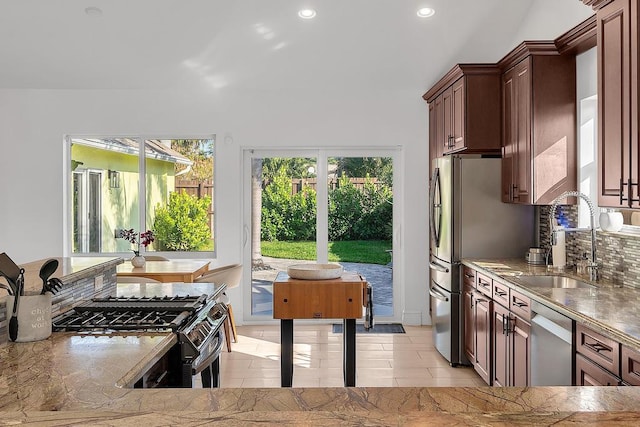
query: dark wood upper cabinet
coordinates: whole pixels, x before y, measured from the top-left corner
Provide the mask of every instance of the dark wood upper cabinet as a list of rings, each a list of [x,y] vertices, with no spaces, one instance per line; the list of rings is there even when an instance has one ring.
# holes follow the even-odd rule
[[[631,61],[632,43],[637,50],[637,42],[631,34],[631,25],[637,29],[637,22],[632,22],[630,0],[616,0],[597,11],[598,67],[598,92],[599,96],[598,109],[599,122],[598,135],[598,169],[598,202],[599,206],[620,207],[639,207],[638,200],[637,148],[638,144],[637,132],[638,118],[632,116],[632,109],[637,108],[637,95],[632,94],[632,90],[637,90],[638,62],[635,54],[636,61]]]
[[[478,64],[459,64],[454,67],[422,97],[429,103],[429,130],[430,159],[455,152],[494,154],[500,153],[500,71],[496,65]]]
[[[524,42],[501,60],[498,64],[503,71],[502,80],[502,145],[503,167],[502,198],[504,202],[527,204],[548,204],[565,191],[576,190],[576,112],[575,55],[560,55],[553,41],[533,42]]]
[[[640,12],[638,2],[633,0],[581,0],[586,4],[592,6],[596,13],[596,18],[598,77],[598,205],[607,207],[640,208],[640,136],[640,103],[638,78],[640,66],[639,37]]]

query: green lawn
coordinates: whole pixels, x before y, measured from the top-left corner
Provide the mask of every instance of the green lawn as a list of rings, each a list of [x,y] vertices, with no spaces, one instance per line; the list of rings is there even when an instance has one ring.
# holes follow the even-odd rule
[[[391,261],[391,255],[386,251],[392,248],[390,241],[377,241],[345,241],[329,242],[329,261],[336,262],[354,262],[378,264],[384,265]],[[274,242],[262,241],[261,244],[262,255],[267,257],[304,260],[312,260],[316,259],[316,243],[311,241],[297,241],[293,242],[281,241]]]

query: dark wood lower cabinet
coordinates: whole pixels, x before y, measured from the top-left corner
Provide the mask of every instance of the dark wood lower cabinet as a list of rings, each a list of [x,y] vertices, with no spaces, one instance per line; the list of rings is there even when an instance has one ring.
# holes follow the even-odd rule
[[[621,384],[621,380],[617,377],[603,368],[588,359],[580,354],[576,353],[576,385],[581,386],[616,386]]]
[[[509,338],[506,331],[509,317],[509,310],[498,304],[494,304],[492,317],[493,335],[492,343],[493,351],[493,385],[498,387],[503,386],[509,386],[508,366],[509,352]]]
[[[476,338],[475,315],[475,303],[473,295],[474,291],[474,287],[466,284],[463,287],[463,295],[462,302],[464,317],[464,349],[465,355],[470,363],[475,364],[475,342]]]
[[[513,376],[511,386],[522,387],[530,385],[530,359],[531,337],[531,325],[523,320],[516,316],[512,316],[512,329],[511,333],[512,345],[511,370]]]
[[[530,334],[531,328],[530,324],[512,313],[507,309],[498,304],[494,304],[492,320],[493,324],[493,337],[492,342],[494,359],[493,370],[493,386],[528,386],[530,382]]]
[[[491,359],[491,307],[493,303],[488,297],[476,292],[474,293],[475,299],[475,342],[476,346],[475,351],[475,360],[474,367],[476,371],[487,384],[490,384],[491,377],[490,373]]]
[[[629,348],[625,346],[622,346],[622,370],[621,375],[623,381],[631,385],[640,386],[640,353]]]

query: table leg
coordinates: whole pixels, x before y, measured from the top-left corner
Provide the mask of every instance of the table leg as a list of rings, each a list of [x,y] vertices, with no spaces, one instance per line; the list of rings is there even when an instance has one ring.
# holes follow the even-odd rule
[[[356,319],[343,319],[343,338],[344,346],[343,363],[344,383],[345,387],[355,387],[356,379]]]
[[[220,388],[220,356],[218,356],[212,363],[210,367],[212,380],[212,387],[216,388]]]
[[[293,363],[293,319],[281,319],[281,387],[292,387]]]
[[[207,366],[206,368],[201,371],[201,376],[202,384],[203,388],[211,388],[212,384],[212,375],[211,366]]]

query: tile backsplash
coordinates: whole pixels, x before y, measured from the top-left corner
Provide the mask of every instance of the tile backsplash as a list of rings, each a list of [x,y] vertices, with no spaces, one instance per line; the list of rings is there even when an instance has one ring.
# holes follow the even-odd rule
[[[104,297],[115,294],[116,286],[116,266],[118,262],[114,261],[93,267],[72,275],[70,280],[63,279],[64,284],[61,290],[53,296],[51,312],[52,318],[70,309],[79,303],[91,298],[100,297]],[[0,345],[8,341],[7,331],[8,325],[8,316],[6,308],[6,296],[0,299]],[[95,284],[95,277],[102,276],[103,283],[100,289],[96,289]]]
[[[640,237],[623,233],[605,232],[598,230],[596,248],[598,265],[601,279],[619,285],[631,286],[640,288]],[[591,246],[591,236],[589,231],[566,232],[567,265],[575,265],[585,252],[590,258]],[[540,206],[537,210],[538,214],[540,247],[546,250],[550,249],[550,225],[549,220],[550,206]],[[577,227],[578,210],[577,206],[567,205],[559,205],[556,210],[556,217],[560,219],[561,223],[568,227]]]

